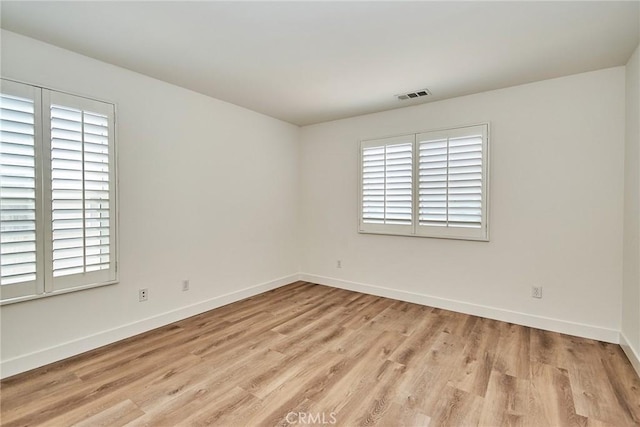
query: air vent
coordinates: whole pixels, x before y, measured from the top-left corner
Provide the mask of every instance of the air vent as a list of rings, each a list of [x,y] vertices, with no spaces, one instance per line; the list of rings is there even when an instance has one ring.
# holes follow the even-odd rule
[[[431,95],[431,92],[427,89],[424,89],[413,92],[404,94],[396,95],[398,99],[402,100],[415,99],[413,98],[423,97],[429,95]]]

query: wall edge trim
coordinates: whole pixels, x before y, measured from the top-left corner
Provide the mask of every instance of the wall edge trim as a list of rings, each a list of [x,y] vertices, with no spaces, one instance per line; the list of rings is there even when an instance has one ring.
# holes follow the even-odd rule
[[[275,289],[299,280],[299,274],[295,273],[265,282],[172,310],[107,330],[13,358],[5,360],[0,362],[0,378],[6,378],[98,348],[172,323],[252,296]]]
[[[618,344],[620,339],[620,334],[618,330],[563,320],[534,315],[493,307],[433,296],[350,281],[311,274],[301,273],[300,280],[343,289],[375,295],[438,308],[482,317],[550,331]]]
[[[620,345],[625,354],[638,375],[640,378],[640,356],[636,350],[631,346],[630,342],[625,335],[624,332],[620,332],[620,336],[619,341],[620,341]]]

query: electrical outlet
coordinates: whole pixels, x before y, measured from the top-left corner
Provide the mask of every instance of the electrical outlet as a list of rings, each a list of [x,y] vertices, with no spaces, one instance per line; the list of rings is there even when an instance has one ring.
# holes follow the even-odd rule
[[[336,264],[336,268],[342,268],[342,264],[341,260],[337,260]]]
[[[531,291],[531,296],[534,298],[538,298],[538,299],[542,298],[542,287],[540,286],[532,286]]]
[[[184,279],[182,282],[182,291],[188,291],[190,286],[190,284],[189,279]]]
[[[139,302],[143,302],[148,300],[148,289],[146,288],[139,290]]]

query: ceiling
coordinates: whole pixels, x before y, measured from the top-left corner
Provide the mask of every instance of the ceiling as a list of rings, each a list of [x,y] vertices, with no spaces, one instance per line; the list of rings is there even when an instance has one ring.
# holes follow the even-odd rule
[[[624,65],[639,42],[640,1],[464,2],[324,2],[303,2],[125,1],[44,2],[3,0],[0,4],[2,28],[40,40],[299,125],[306,125],[614,66]],[[394,95],[429,88],[431,96],[400,102]]]

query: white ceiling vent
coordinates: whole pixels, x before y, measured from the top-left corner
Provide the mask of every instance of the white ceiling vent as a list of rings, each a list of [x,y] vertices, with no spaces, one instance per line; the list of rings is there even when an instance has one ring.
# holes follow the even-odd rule
[[[431,92],[427,89],[423,89],[413,92],[404,94],[396,95],[399,100],[403,100],[412,99],[429,95],[431,95]]]

